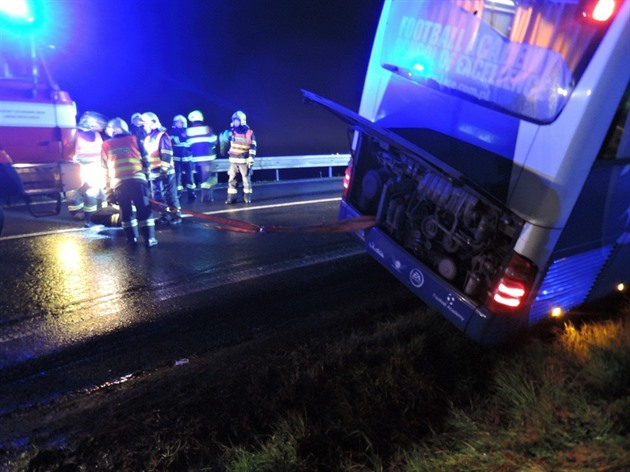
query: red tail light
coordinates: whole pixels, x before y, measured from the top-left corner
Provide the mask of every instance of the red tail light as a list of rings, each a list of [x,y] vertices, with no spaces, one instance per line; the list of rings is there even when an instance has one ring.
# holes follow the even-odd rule
[[[343,183],[343,190],[342,195],[345,199],[348,195],[350,184],[352,177],[352,165],[351,162],[346,169],[345,168]]]
[[[513,253],[509,263],[506,267],[502,276],[491,295],[488,305],[488,309],[493,312],[515,311],[522,307],[524,301],[529,295],[538,268],[530,261],[519,254]]]
[[[614,0],[593,0],[588,3],[583,13],[584,17],[589,18],[594,21],[599,22],[605,22],[609,20],[613,16],[614,16],[618,1]]]

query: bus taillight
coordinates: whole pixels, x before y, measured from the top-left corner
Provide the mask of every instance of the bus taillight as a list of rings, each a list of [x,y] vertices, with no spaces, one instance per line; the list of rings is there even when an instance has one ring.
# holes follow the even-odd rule
[[[352,177],[352,162],[350,162],[350,163],[346,169],[345,168],[343,183],[343,190],[342,195],[345,199],[348,195],[350,184]]]
[[[614,0],[595,0],[590,2],[584,12],[584,16],[593,20],[597,22],[606,22],[611,19],[614,13],[618,3]]]
[[[493,312],[515,311],[520,308],[530,292],[537,270],[535,264],[519,254],[513,253],[509,263],[506,267],[501,278],[493,291],[488,304],[488,309]]]

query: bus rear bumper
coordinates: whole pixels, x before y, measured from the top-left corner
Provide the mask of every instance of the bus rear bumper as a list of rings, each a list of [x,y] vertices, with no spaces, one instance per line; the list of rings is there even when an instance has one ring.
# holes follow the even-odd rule
[[[471,339],[484,344],[498,344],[503,342],[522,325],[518,317],[492,314],[456,289],[421,262],[406,251],[396,242],[376,226],[370,229],[357,232],[356,236],[363,241],[367,252],[425,303],[435,309]],[[361,216],[344,201],[342,201],[339,217],[346,218]]]

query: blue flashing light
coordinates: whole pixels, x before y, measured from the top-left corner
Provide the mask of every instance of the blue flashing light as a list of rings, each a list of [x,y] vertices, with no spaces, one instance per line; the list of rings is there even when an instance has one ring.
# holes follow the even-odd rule
[[[28,5],[26,0],[0,0],[0,14],[5,15],[15,20],[22,20],[28,23],[34,23],[34,17],[31,13]]]
[[[415,64],[413,67],[413,69],[421,73],[422,73],[426,70],[425,69],[424,65],[420,64]]]

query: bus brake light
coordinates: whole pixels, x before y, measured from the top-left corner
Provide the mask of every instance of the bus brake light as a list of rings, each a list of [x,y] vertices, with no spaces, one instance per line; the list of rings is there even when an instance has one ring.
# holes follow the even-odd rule
[[[343,185],[343,190],[342,194],[344,198],[347,197],[349,190],[350,184],[352,177],[352,165],[350,164],[345,170],[344,174]]]
[[[605,22],[609,20],[613,15],[615,11],[617,5],[615,0],[598,0],[591,2],[591,7],[585,12],[585,16],[590,17],[594,21],[601,22]]]
[[[521,307],[524,300],[529,294],[537,269],[533,263],[519,254],[513,253],[512,257],[496,287],[492,293],[488,306],[489,310],[494,312],[511,311]]]

